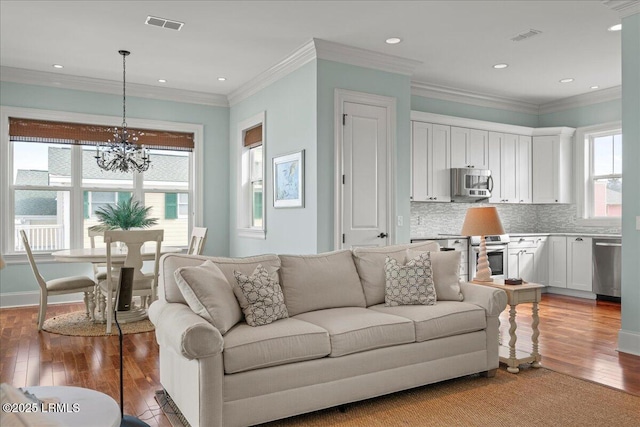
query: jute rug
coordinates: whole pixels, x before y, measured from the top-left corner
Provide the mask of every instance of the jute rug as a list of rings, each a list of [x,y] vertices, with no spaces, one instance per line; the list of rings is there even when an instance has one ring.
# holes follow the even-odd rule
[[[84,311],[79,311],[59,315],[45,320],[43,329],[49,332],[62,335],[75,336],[107,336],[105,323],[95,323],[89,319]],[[155,326],[147,319],[141,321],[129,323],[119,323],[124,334],[130,334],[153,331]],[[114,323],[112,328],[111,335],[118,335],[118,330]]]
[[[443,382],[343,406],[339,408],[332,408],[261,425],[265,427],[285,427],[346,426],[350,427],[427,426],[527,427],[552,426],[566,427],[579,426],[597,426],[636,427],[640,425],[640,397],[594,383],[544,369],[524,369],[517,375],[507,373],[502,367],[494,378],[483,378],[476,375]],[[170,405],[160,403],[174,427],[182,427]]]

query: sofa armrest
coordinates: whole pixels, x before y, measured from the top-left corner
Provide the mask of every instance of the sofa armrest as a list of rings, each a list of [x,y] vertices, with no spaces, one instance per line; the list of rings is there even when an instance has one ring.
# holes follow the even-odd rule
[[[192,311],[187,305],[176,303],[168,303],[159,299],[149,307],[149,317],[156,327],[156,337],[159,345],[169,346],[179,354],[190,360],[208,357],[222,353],[223,347],[223,337],[215,327]]]
[[[488,316],[499,316],[502,311],[506,308],[507,302],[507,295],[503,290],[486,286],[465,282],[460,282],[460,287],[464,297],[464,302],[466,302],[474,304],[484,308]]]

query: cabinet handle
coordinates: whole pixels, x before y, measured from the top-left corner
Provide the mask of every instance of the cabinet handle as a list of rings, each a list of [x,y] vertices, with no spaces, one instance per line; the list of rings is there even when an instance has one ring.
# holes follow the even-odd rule
[[[556,204],[558,201],[558,199],[555,199]]]
[[[433,200],[437,200],[437,197],[433,197]]]
[[[455,240],[454,243],[454,244],[458,244],[461,242],[459,240]]]
[[[520,203],[523,203],[524,201],[525,200],[520,200]]]
[[[526,240],[524,238],[520,238],[519,241],[519,242],[523,242]]]
[[[584,240],[580,237],[579,237],[574,240],[576,241],[582,241]]]

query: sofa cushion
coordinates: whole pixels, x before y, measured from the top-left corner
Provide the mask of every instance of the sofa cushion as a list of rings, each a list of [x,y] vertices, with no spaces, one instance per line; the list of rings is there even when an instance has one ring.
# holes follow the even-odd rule
[[[385,302],[385,279],[384,264],[387,256],[396,260],[401,263],[405,263],[406,251],[409,248],[424,251],[439,251],[439,243],[432,241],[425,241],[411,244],[404,244],[373,248],[369,247],[353,248],[353,258],[361,281],[365,296],[367,306],[379,304]]]
[[[460,272],[461,252],[457,251],[431,251],[431,259],[433,274],[433,278],[436,290],[437,300],[459,301],[463,301],[463,295],[461,292],[459,283],[460,279]],[[421,251],[413,249],[407,249],[407,259],[412,259],[419,255]]]
[[[177,269],[174,274],[176,282],[190,308],[196,313],[212,324],[223,335],[233,326],[242,319],[242,313],[231,286],[220,269],[208,260],[199,266],[183,267]]]
[[[330,357],[337,357],[378,348],[414,342],[415,338],[415,329],[412,321],[405,318],[358,307],[347,307],[322,310],[304,313],[296,316],[296,318],[316,325],[328,331],[331,342],[331,350]]]
[[[276,271],[272,271],[275,277],[272,277],[268,269],[259,264],[254,271],[252,275],[248,276],[237,271],[234,273],[237,282],[232,289],[239,302],[246,319],[246,323],[251,326],[260,326],[270,324],[276,320],[288,317],[288,312],[284,302],[284,297],[280,286],[277,280],[277,275]]]
[[[366,302],[358,274],[349,249],[321,254],[300,256],[292,255],[280,255],[281,264],[280,275],[286,305],[290,316],[315,310],[340,307],[365,307]]]
[[[486,315],[484,309],[476,305],[463,302],[443,301],[438,301],[435,305],[427,306],[410,305],[404,306],[388,307],[383,304],[377,305],[369,308],[370,310],[392,315],[399,316],[412,320],[415,325],[416,342],[419,342],[486,329]]]
[[[224,349],[223,353],[225,373],[229,374],[272,366],[325,357],[330,353],[330,342],[328,332],[321,327],[296,319],[289,318],[280,320],[258,328],[253,328],[243,322],[239,323],[230,330],[224,338]]]
[[[411,305],[412,304],[433,305],[436,301],[436,294],[432,276],[430,256],[430,252],[422,252],[418,257],[408,260],[405,265],[401,265],[393,258],[387,257],[385,263],[386,285],[385,302],[385,306]]]

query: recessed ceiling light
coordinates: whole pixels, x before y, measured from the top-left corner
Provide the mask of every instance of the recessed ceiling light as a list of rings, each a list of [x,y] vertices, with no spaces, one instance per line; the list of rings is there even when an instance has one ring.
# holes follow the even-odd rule
[[[590,89],[597,89],[600,87],[596,85],[593,86],[591,86]]]
[[[158,79],[158,82],[162,83],[166,83],[168,81],[165,79]]]
[[[57,64],[55,64],[51,65],[55,68],[60,69],[64,68],[63,65]]]
[[[493,68],[496,69],[503,69],[508,67],[508,64],[502,63],[498,64],[493,65]]]
[[[217,80],[220,81],[225,81],[227,80],[226,77],[218,77]]]
[[[569,83],[574,81],[574,79],[572,78],[565,78],[558,81],[561,83]]]
[[[401,42],[402,40],[401,38],[395,37],[391,37],[393,38],[389,38],[384,41],[388,44],[397,44]]]
[[[611,32],[621,31],[622,25],[623,24],[617,24],[610,26],[607,30]]]

